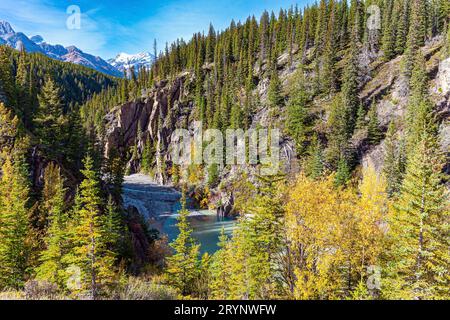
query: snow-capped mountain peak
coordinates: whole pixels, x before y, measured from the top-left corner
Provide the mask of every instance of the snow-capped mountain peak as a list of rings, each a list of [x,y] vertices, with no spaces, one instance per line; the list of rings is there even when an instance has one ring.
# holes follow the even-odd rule
[[[109,63],[116,68],[122,71],[128,70],[133,67],[137,71],[141,67],[149,68],[153,63],[155,59],[153,55],[147,52],[135,54],[120,53],[113,59],[108,60]]]
[[[10,34],[14,33],[14,31],[11,26],[7,21],[1,20],[0,21],[0,35],[3,35]]]

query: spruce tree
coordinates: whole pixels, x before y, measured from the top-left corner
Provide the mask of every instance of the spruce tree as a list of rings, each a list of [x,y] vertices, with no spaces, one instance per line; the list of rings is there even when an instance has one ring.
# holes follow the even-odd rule
[[[443,52],[443,59],[446,59],[450,57],[450,22],[448,28],[444,45]]]
[[[60,151],[63,144],[63,130],[67,123],[63,113],[63,107],[61,99],[60,90],[52,79],[48,79],[42,89],[39,99],[39,106],[38,113],[35,119],[36,132],[41,142],[48,150],[49,154],[57,158],[61,157]]]
[[[15,158],[13,164],[10,157],[7,157],[2,167],[2,175],[0,183],[0,284],[0,288],[11,288],[18,289],[23,286],[28,272],[28,259],[30,252],[30,247],[27,238],[29,234],[29,224],[28,219],[30,214],[29,199],[29,185],[27,179],[27,170],[23,158]]]
[[[282,87],[281,82],[279,78],[278,73],[276,70],[274,70],[271,77],[268,92],[268,104],[271,111],[271,113],[272,117],[273,117],[279,114],[279,112],[283,106],[284,99],[282,95]]]
[[[80,116],[80,111],[76,106],[69,109],[66,119],[61,119],[62,130],[61,135],[62,146],[60,150],[64,155],[64,164],[69,168],[73,168],[77,170],[82,167],[83,154],[87,151],[87,136],[85,128],[83,126],[83,122]]]
[[[414,62],[412,75],[410,83],[410,97],[406,115],[408,152],[409,152],[415,148],[415,144],[420,140],[420,137],[425,129],[432,134],[436,129],[436,125],[429,125],[435,121],[433,109],[433,104],[430,100],[428,92],[428,76],[426,71],[425,58],[421,53],[418,53]]]
[[[116,149],[112,149],[109,153],[108,157],[106,161],[106,167],[104,170],[105,175],[105,179],[104,179],[108,186],[111,194],[113,198],[116,203],[120,203],[122,196],[122,192],[125,170],[124,171],[125,166],[124,162],[121,156]]]
[[[314,134],[310,146],[308,147],[307,156],[304,167],[305,175],[312,179],[318,179],[323,175],[324,171],[324,161],[322,152],[322,147],[319,139],[316,134]]]
[[[5,103],[13,108],[17,114],[19,110],[16,107],[16,100],[14,80],[11,66],[11,62],[9,52],[6,46],[0,46],[0,102]]]
[[[384,9],[383,29],[382,44],[382,49],[384,56],[384,60],[387,61],[391,60],[395,55],[395,42],[396,30],[395,26],[398,22],[397,20],[396,11],[394,11],[394,3],[397,1],[391,0],[387,2],[386,6]]]
[[[366,111],[364,105],[362,104],[360,104],[357,114],[356,123],[355,129],[359,130],[363,129],[367,127],[366,115]]]
[[[307,108],[308,96],[303,87],[296,91],[293,95],[288,102],[287,109],[287,113],[286,126],[288,134],[293,138],[296,144],[296,150],[299,155],[303,154],[305,150],[305,145],[306,139],[308,132],[308,113]]]
[[[12,111],[6,108],[4,104],[0,102],[0,163],[3,163],[2,158],[4,155],[1,153],[9,154],[14,145],[15,139],[18,133],[19,119],[14,115]]]
[[[333,0],[329,1],[329,17],[328,26],[326,34],[326,38],[322,60],[323,60],[322,80],[322,91],[330,94],[336,91],[338,87],[338,79],[336,63],[337,63],[337,57],[336,32],[337,28],[335,6]]]
[[[72,248],[64,258],[64,260],[68,265],[77,267],[80,271],[80,288],[73,288],[73,293],[83,295],[87,294],[90,299],[98,299],[107,286],[111,285],[114,280],[114,266],[116,254],[108,248],[110,236],[105,228],[105,215],[102,213],[103,203],[98,175],[94,170],[94,166],[93,159],[88,155],[84,161],[84,168],[82,172],[84,179],[80,185],[77,196],[74,217],[69,227],[70,239]]]
[[[29,90],[30,86],[29,81],[29,69],[28,60],[26,55],[24,51],[21,51],[19,55],[17,70],[16,75],[17,101],[18,105],[18,109],[22,118],[24,123],[28,126],[31,124],[32,116],[32,111],[31,98],[29,95]]]
[[[398,18],[396,34],[395,50],[396,54],[403,54],[406,49],[408,35],[410,16],[410,6],[411,0],[397,0],[395,9],[398,14]]]
[[[68,241],[67,224],[69,219],[65,202],[65,196],[66,190],[64,187],[64,181],[60,173],[60,168],[51,163],[46,168],[44,174],[44,186],[41,211],[45,212],[46,227],[44,243],[45,243],[45,248],[40,254],[39,260],[41,264],[35,270],[37,279],[57,284],[63,290],[67,278],[63,258],[68,249]]]
[[[384,153],[384,161],[383,172],[386,178],[387,184],[387,192],[390,197],[396,196],[400,190],[401,185],[404,172],[404,151],[401,147],[401,141],[397,141],[396,136],[396,127],[393,121],[390,124],[386,135]]]
[[[317,58],[321,55],[324,48],[327,30],[328,20],[328,1],[326,0],[321,0],[320,2],[318,15],[315,33],[315,44],[317,52]]]
[[[188,295],[192,294],[193,285],[198,275],[200,245],[198,245],[192,235],[193,230],[188,220],[189,212],[186,208],[185,189],[183,191],[182,208],[179,212],[177,226],[180,232],[178,236],[170,245],[174,249],[174,254],[167,258],[167,268],[166,272],[169,278],[169,282],[184,295]]]
[[[400,197],[391,221],[391,230],[392,245],[389,258],[391,261],[388,265],[386,283],[382,286],[386,288],[386,297],[397,299],[448,299],[450,295],[448,269],[450,262],[450,257],[448,249],[450,245],[448,221],[450,215],[449,206],[448,192],[442,183],[443,177],[442,171],[445,164],[445,158],[440,149],[437,137],[425,131],[409,159]]]
[[[260,183],[259,193],[251,206],[248,210],[252,217],[243,220],[242,225],[243,238],[240,241],[244,243],[238,244],[247,250],[249,256],[244,260],[245,266],[240,267],[248,273],[243,277],[247,279],[245,285],[244,283],[247,298],[252,299],[266,299],[271,296],[275,296],[283,293],[283,282],[277,278],[283,264],[279,259],[284,246],[283,237],[283,224],[284,210],[282,196],[279,190],[283,188],[284,177],[278,175],[266,177],[259,177]]]
[[[407,46],[404,59],[402,68],[403,70],[403,74],[409,82],[411,78],[412,72],[414,65],[414,61],[417,54],[421,47],[425,44],[425,40],[427,35],[427,18],[425,9],[426,7],[426,0],[413,0],[411,6],[411,14],[409,30],[407,40]]]
[[[364,34],[364,11],[363,4],[361,0],[351,0],[350,10],[349,17],[349,28],[352,33],[352,38],[353,42],[360,43]]]
[[[155,151],[151,139],[147,139],[145,143],[144,149],[142,155],[141,169],[145,174],[149,174],[155,159]]]
[[[218,244],[219,250],[213,255],[210,269],[211,277],[210,289],[211,291],[211,299],[226,299],[230,294],[229,290],[230,272],[229,268],[227,268],[227,265],[230,261],[229,251],[227,247],[229,240],[225,232],[224,228],[222,228],[219,238],[219,242]]]
[[[375,102],[373,102],[368,114],[369,118],[368,127],[367,125],[368,133],[368,138],[369,142],[371,145],[375,145],[379,143],[381,141],[382,137],[382,133],[380,128],[380,124],[378,118],[377,110],[377,106]]]
[[[345,186],[349,181],[351,177],[351,169],[348,163],[348,160],[344,157],[342,157],[339,161],[337,167],[337,169],[335,177],[335,186],[339,187],[340,186]]]
[[[348,126],[347,131],[348,134],[352,134],[356,122],[356,118],[357,112],[359,105],[359,99],[358,92],[359,88],[358,73],[358,47],[356,43],[352,40],[350,48],[347,55],[347,63],[344,72],[343,79],[342,92],[344,107],[347,119]],[[357,37],[353,32],[352,37]]]
[[[214,52],[216,44],[216,33],[212,24],[210,24],[207,40],[206,47],[206,62],[211,63],[209,62],[213,62],[214,58]]]
[[[447,249],[449,245],[447,220],[449,215],[447,190],[442,183],[445,179],[442,173],[447,160],[441,149],[439,142],[438,124],[433,106],[429,100],[424,57],[418,53],[411,80],[411,89],[412,93],[408,109],[407,134],[408,143],[407,156],[407,166],[399,200],[393,218],[392,238],[395,243],[392,249],[392,255],[396,256],[390,270],[388,282],[392,291],[392,296],[409,299],[425,299],[445,297],[449,297],[448,284],[449,278],[441,272],[449,263],[449,254]]]
[[[241,129],[243,126],[243,111],[241,107],[238,103],[233,103],[231,110],[230,119],[230,128],[233,129]]]
[[[125,228],[124,227],[123,218],[121,210],[115,202],[112,195],[109,195],[108,200],[106,207],[106,214],[103,229],[104,227],[103,233],[104,232],[107,245],[111,252],[118,254],[122,252],[124,247]]]
[[[329,129],[328,140],[329,141],[326,156],[327,162],[332,165],[333,168],[337,168],[339,160],[344,157],[345,157],[349,146],[348,140],[350,139],[352,132],[351,125],[348,114],[348,109],[343,104],[342,94],[338,94],[334,99],[331,106],[331,109],[327,124]]]

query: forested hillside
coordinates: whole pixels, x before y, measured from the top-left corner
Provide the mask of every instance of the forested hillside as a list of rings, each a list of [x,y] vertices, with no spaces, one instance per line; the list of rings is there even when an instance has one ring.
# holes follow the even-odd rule
[[[178,101],[170,101],[168,108],[174,124],[182,111],[180,106],[192,102],[189,120],[202,120],[205,128],[240,128],[247,129],[260,120],[262,108],[268,108],[268,115],[264,115],[266,122],[285,129],[286,134],[293,139],[298,155],[305,159],[316,140],[320,143],[325,169],[342,173],[346,181],[360,160],[361,152],[352,145],[352,139],[361,139],[361,129],[368,131],[363,134],[365,142],[373,146],[381,141],[389,123],[377,124],[377,109],[370,106],[380,103],[394,89],[385,86],[386,93],[379,89],[380,83],[371,80],[388,81],[389,73],[401,79],[396,99],[402,102],[412,94],[412,74],[420,48],[433,41],[437,42],[433,51],[424,54],[431,54],[435,60],[432,72],[436,73],[436,50],[440,51],[437,61],[444,60],[448,48],[442,44],[447,32],[449,5],[447,1],[349,1],[323,1],[302,11],[296,8],[281,10],[278,16],[266,12],[259,21],[253,16],[243,23],[232,22],[229,28],[217,33],[211,25],[208,35],[195,34],[189,42],[180,40],[165,49],[150,71],[141,70],[138,77],[123,81],[117,89],[94,97],[82,110],[86,126],[104,131],[103,116],[114,107],[129,100],[152,95],[146,89],[166,87],[171,91],[172,81],[180,77],[184,78],[182,86],[185,96]],[[370,29],[366,27],[370,14],[366,10],[372,5],[378,5],[381,10],[381,29]],[[383,64],[395,60],[395,67],[383,77],[379,76],[379,70],[383,71]],[[143,142],[139,147],[140,158],[147,138],[136,137]],[[141,123],[141,129],[145,132],[145,124]]]
[[[232,22],[227,30],[195,34],[190,41],[180,40],[165,47],[151,68],[129,73],[133,77],[114,80],[88,70],[0,47],[0,94],[4,103],[0,107],[0,138],[2,173],[0,196],[0,287],[10,295],[48,297],[143,299],[193,298],[201,299],[450,299],[450,214],[448,180],[450,93],[450,4],[448,0],[321,0],[316,4],[248,18],[245,22]],[[281,140],[283,167],[275,176],[259,176],[260,164],[252,166],[174,165],[170,159],[171,133],[177,128],[191,128],[195,120],[202,121],[204,129],[279,128],[283,133]],[[150,230],[135,208],[124,208],[121,197],[124,174],[141,172],[155,178],[158,183],[174,185],[184,193],[178,221],[179,237],[168,246],[164,237]],[[199,208],[233,208],[226,213],[239,215],[239,221],[231,239],[223,231],[216,254],[200,256],[200,247],[193,237],[186,204],[188,195]],[[34,179],[36,146],[46,160],[38,179]],[[65,170],[78,177],[76,191],[67,189]],[[377,13],[372,4],[380,9],[380,29],[369,24]],[[222,195],[227,193],[233,200],[225,204]],[[70,282],[77,273],[80,285]]]

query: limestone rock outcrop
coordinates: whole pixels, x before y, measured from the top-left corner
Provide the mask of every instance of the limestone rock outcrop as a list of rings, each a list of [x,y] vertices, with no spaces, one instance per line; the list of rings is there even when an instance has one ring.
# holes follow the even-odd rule
[[[160,83],[144,97],[138,100],[129,102],[115,108],[105,117],[105,124],[106,132],[104,138],[105,152],[107,156],[113,150],[117,150],[123,157],[127,158],[127,154],[132,147],[136,146],[138,155],[141,156],[146,143],[150,139],[153,144],[158,145],[158,149],[163,153],[167,150],[170,143],[171,135],[177,123],[180,119],[179,114],[182,108],[183,88],[187,74],[176,79],[170,86],[165,82]],[[137,173],[140,169],[140,163],[139,159],[131,159],[128,163],[128,169],[130,173]],[[171,112],[175,112],[169,118],[168,115]]]

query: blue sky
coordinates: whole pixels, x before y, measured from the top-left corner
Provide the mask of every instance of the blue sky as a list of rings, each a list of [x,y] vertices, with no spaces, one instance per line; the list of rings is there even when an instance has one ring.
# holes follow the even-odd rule
[[[259,18],[264,9],[273,10],[278,13],[279,8],[288,8],[292,5],[298,4],[301,9],[310,0],[236,0],[232,1],[184,0],[168,0],[164,1],[148,0],[108,0],[104,1],[88,0],[71,1],[63,0],[0,0],[0,20],[9,21],[15,30],[23,32],[29,36],[39,34],[48,42],[54,44],[75,45],[84,51],[107,58],[111,58],[121,51],[132,54],[144,51],[153,52],[153,39],[157,39],[160,50],[164,46],[166,41],[171,42],[179,38],[189,39],[194,32],[207,30],[211,21],[218,30],[225,28],[232,19],[239,20],[245,20],[247,16],[253,14]],[[69,16],[66,11],[70,5],[78,5],[81,10],[81,30],[69,30],[66,26],[66,21]]]

